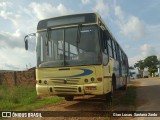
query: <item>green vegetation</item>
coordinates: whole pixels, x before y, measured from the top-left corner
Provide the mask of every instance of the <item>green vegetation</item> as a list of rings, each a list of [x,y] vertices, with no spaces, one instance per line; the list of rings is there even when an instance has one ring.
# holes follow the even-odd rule
[[[129,86],[127,89],[126,93],[121,99],[121,104],[126,106],[130,105],[128,106],[132,105],[130,106],[136,106],[136,87],[134,86]]]
[[[49,105],[53,105],[58,102],[62,100],[63,100],[63,98],[57,97],[45,97],[43,98],[37,97],[35,88],[33,87],[14,87],[10,88],[2,85],[1,87],[0,85],[0,111],[9,110],[15,110],[26,111],[31,110],[42,107],[42,106]]]
[[[117,100],[116,98],[115,105],[115,106],[118,105],[125,107],[127,107],[127,110],[130,111],[134,111],[136,108],[136,87],[134,86],[128,86],[126,91],[123,96],[122,94],[120,98],[119,96]]]
[[[150,75],[153,73],[157,72],[157,68],[156,65],[160,64],[160,60],[159,62],[157,56],[153,55],[151,56],[149,56],[143,60],[141,60],[136,63],[135,63],[134,67],[136,67],[140,70],[144,70],[144,68],[148,68],[148,70],[150,73]]]

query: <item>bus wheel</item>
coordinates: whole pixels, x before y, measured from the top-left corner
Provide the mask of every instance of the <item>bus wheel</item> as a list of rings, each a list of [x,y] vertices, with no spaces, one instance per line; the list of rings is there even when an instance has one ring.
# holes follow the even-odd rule
[[[114,89],[112,84],[111,91],[110,92],[106,94],[106,99],[107,103],[111,105],[113,101],[113,89]]]
[[[126,91],[127,89],[127,78],[125,78],[125,85],[120,88],[120,90]]]
[[[73,101],[74,97],[75,96],[65,96],[65,100],[68,101]]]
[[[119,89],[122,90],[124,91],[127,90],[127,85],[124,85],[124,86]]]

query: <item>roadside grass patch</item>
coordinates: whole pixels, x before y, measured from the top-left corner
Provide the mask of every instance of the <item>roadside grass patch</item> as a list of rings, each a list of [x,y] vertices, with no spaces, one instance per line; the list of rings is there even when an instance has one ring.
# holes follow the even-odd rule
[[[118,106],[122,109],[126,110],[127,111],[135,111],[136,109],[136,86],[128,86],[126,91],[124,92],[120,91],[119,90],[115,96],[115,98],[113,104],[114,106]]]
[[[127,110],[130,111],[135,111],[136,109],[136,87],[134,86],[128,86],[126,92],[124,94],[120,99],[120,100],[119,104],[125,106],[123,107],[127,107]]]
[[[127,89],[126,93],[125,94],[121,99],[121,104],[126,106],[130,105],[131,106],[136,106],[136,87],[134,86],[129,86]]]
[[[35,87],[28,87],[30,86],[24,87],[7,87],[3,85],[1,86],[0,87],[0,111],[15,110],[19,110],[24,111],[36,109],[42,107],[46,105],[53,105],[58,102],[62,100],[63,100],[63,98],[57,97],[47,97],[41,98],[37,97],[37,96],[36,92]]]

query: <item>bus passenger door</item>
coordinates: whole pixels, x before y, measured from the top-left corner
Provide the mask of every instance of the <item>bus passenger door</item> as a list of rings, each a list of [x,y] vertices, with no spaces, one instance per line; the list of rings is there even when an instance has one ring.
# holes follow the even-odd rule
[[[100,29],[101,36],[101,40],[102,44],[101,43],[102,49],[103,64],[103,74],[104,78],[103,83],[103,91],[105,95],[106,93],[110,92],[111,88],[111,78],[112,80],[111,75],[111,65],[112,59],[113,58],[109,57],[108,50],[108,43],[107,45],[108,37],[106,31],[107,30],[102,30]]]
[[[117,46],[118,50],[117,48],[118,57],[119,67],[119,77],[122,77],[122,65],[121,61],[122,59],[121,52],[119,48],[119,46]]]
[[[121,87],[123,82],[122,69],[122,54],[121,50],[117,44],[117,52],[118,56],[117,54],[118,58],[119,68],[118,67],[119,71],[119,85],[117,86]]]

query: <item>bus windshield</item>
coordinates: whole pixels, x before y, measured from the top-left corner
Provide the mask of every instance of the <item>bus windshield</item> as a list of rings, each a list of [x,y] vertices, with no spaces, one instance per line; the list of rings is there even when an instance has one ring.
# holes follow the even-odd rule
[[[101,64],[100,53],[100,47],[98,37],[98,30],[96,25],[91,25],[89,26],[80,26],[64,28],[56,29],[52,29],[45,31],[38,32],[37,39],[37,67],[60,67],[69,66],[86,65],[90,65]]]

